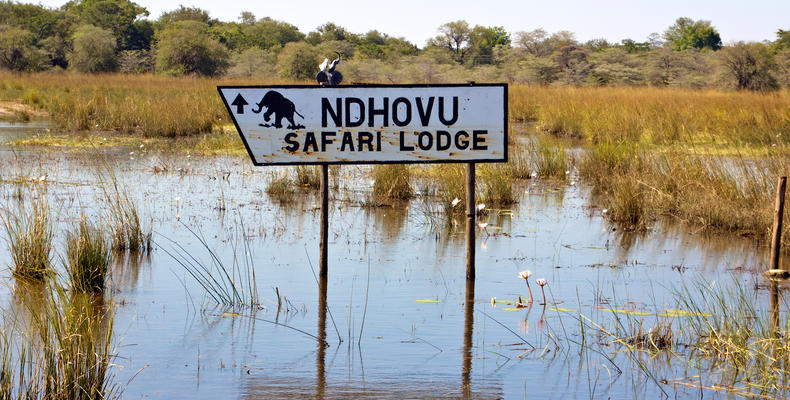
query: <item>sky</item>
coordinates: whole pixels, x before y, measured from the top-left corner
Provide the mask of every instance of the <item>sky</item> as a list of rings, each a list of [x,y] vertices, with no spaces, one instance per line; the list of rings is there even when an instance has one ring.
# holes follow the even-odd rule
[[[754,0],[750,1],[718,0],[674,0],[652,1],[606,0],[525,0],[471,1],[394,0],[384,1],[356,0],[281,0],[277,1],[227,0],[134,0],[148,10],[152,19],[156,19],[163,13],[179,6],[198,7],[208,11],[211,17],[226,21],[237,21],[242,11],[250,11],[258,18],[269,17],[295,25],[305,34],[328,22],[333,22],[353,33],[364,33],[374,29],[394,37],[403,37],[422,48],[428,39],[437,35],[437,28],[443,23],[464,19],[471,25],[502,26],[511,33],[542,28],[550,33],[562,30],[574,32],[580,41],[602,38],[614,43],[627,38],[643,42],[653,32],[663,33],[678,17],[710,20],[725,42],[775,40],[777,29],[790,30],[790,0]],[[67,1],[60,0],[41,0],[37,3],[50,7],[59,7]]]

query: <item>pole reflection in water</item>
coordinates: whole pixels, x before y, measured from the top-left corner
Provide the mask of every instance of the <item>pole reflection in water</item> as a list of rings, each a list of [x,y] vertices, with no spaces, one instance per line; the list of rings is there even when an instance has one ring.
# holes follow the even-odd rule
[[[318,337],[316,363],[316,399],[323,399],[325,394],[326,376],[325,366],[326,348],[326,327],[327,305],[327,279],[325,275],[319,279],[318,319],[317,335]]]
[[[774,335],[778,335],[779,321],[779,302],[780,304],[779,294],[778,283],[772,280],[770,283],[770,296],[769,300],[770,304],[770,317],[771,329]]]
[[[464,320],[463,358],[462,369],[462,388],[463,398],[471,398],[471,378],[473,354],[472,353],[473,340],[474,306],[475,284],[474,279],[467,279],[466,284],[466,294]]]

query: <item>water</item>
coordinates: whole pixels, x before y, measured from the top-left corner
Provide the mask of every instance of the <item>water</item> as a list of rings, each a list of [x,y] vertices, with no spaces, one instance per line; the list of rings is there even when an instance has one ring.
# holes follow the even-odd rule
[[[153,228],[155,247],[149,257],[121,257],[114,266],[110,294],[115,306],[116,381],[125,386],[124,398],[501,398],[656,397],[665,392],[682,397],[698,394],[698,389],[670,383],[676,379],[688,381],[682,365],[659,356],[649,364],[658,378],[671,384],[658,383],[628,363],[624,355],[614,355],[614,364],[598,354],[580,354],[578,349],[554,346],[552,337],[581,338],[573,318],[579,311],[599,322],[613,318],[605,309],[625,308],[653,313],[678,307],[670,290],[690,281],[745,282],[760,307],[767,308],[768,296],[758,272],[764,270],[767,250],[746,239],[689,232],[682,227],[656,223],[647,234],[627,233],[607,223],[583,186],[530,181],[519,185],[520,202],[507,210],[490,210],[485,230],[477,229],[477,279],[473,289],[465,285],[465,242],[463,225],[432,224],[426,213],[432,200],[420,198],[396,207],[364,207],[372,178],[367,167],[343,167],[331,193],[328,303],[330,315],[320,315],[318,284],[310,267],[317,268],[320,199],[309,192],[284,205],[266,195],[266,183],[275,168],[254,168],[247,158],[190,156],[138,149],[100,149]],[[44,191],[58,216],[58,255],[62,255],[62,235],[81,214],[97,217],[105,212],[95,172],[101,168],[94,150],[62,150],[2,147],[0,154],[4,167],[0,192],[8,206],[33,191]],[[241,233],[248,235],[264,309],[236,315],[218,307],[168,252],[175,250],[174,241],[200,261],[209,262],[209,254],[187,227],[199,232],[212,250],[229,263],[235,253],[243,256]],[[518,271],[531,268],[536,303],[543,299],[534,278],[546,277],[548,306],[506,311],[514,305],[490,303],[493,296],[501,300],[529,296]],[[0,304],[11,308],[14,279],[3,270]],[[286,300],[287,309],[277,312],[275,288]],[[19,127],[0,126],[3,138]],[[9,260],[7,247],[1,247],[0,259]],[[324,337],[329,347],[321,346],[313,336]],[[647,325],[655,322],[656,316],[644,316]],[[471,290],[474,303],[464,301]]]

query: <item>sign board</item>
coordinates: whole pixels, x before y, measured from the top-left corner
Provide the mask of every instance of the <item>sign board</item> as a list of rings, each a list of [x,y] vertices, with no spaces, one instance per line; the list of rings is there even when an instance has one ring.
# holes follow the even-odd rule
[[[420,163],[431,162],[507,162],[507,143],[508,121],[506,84],[459,84],[455,85],[359,85],[330,87],[312,86],[219,86],[218,90],[255,165]]]

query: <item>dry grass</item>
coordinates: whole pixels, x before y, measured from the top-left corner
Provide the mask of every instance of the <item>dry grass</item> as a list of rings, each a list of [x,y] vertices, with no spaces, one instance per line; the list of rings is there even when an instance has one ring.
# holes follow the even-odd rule
[[[411,184],[411,173],[409,165],[396,164],[392,165],[376,165],[373,169],[374,182],[373,187],[373,197],[378,200],[393,199],[404,200],[413,197],[413,190]]]
[[[110,245],[103,230],[93,225],[83,217],[73,231],[68,233],[66,239],[66,251],[67,271],[70,279],[72,291],[80,292],[89,292],[100,293],[104,291],[106,278],[112,255]]]
[[[12,263],[13,273],[16,277],[31,280],[43,280],[52,272],[51,259],[54,235],[49,206],[43,195],[39,194],[33,197],[31,204],[27,207],[23,204],[19,204],[13,209],[8,209],[0,216],[6,232]]]
[[[0,98],[6,100],[16,100],[33,107],[48,112],[58,128],[70,131],[117,131],[125,133],[135,133],[148,137],[178,137],[210,132],[215,125],[229,123],[227,112],[216,90],[216,85],[254,83],[240,80],[222,80],[192,77],[168,77],[164,76],[111,74],[95,75],[63,73],[14,74],[3,71],[0,75]]]
[[[540,130],[559,136],[579,137],[592,143],[609,142],[634,142],[654,144],[670,144],[678,142],[713,145],[769,145],[773,143],[787,143],[790,138],[790,91],[784,90],[772,94],[646,87],[606,87],[596,88],[550,87],[514,85],[510,87],[509,107],[511,119],[518,121],[534,121]]]

